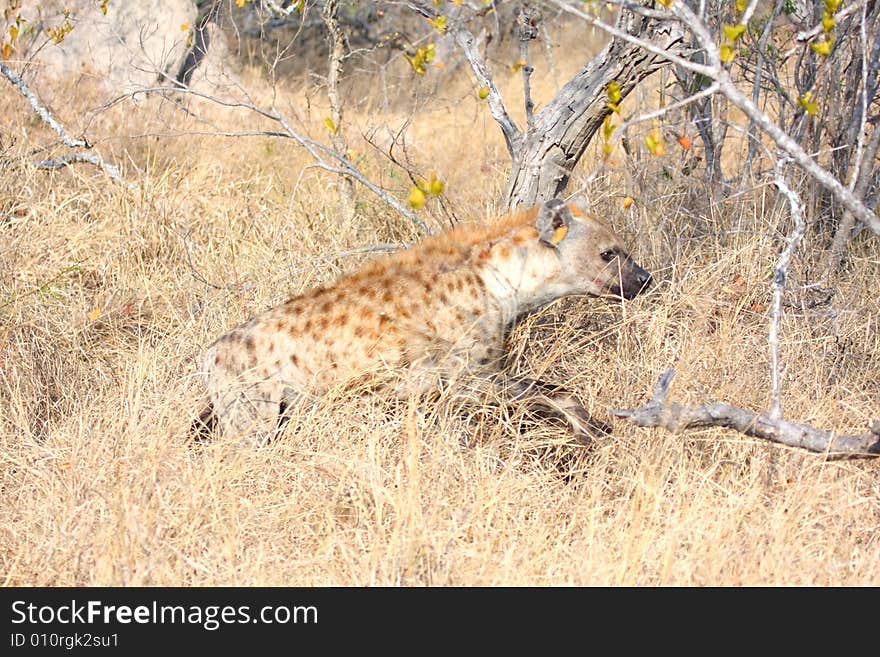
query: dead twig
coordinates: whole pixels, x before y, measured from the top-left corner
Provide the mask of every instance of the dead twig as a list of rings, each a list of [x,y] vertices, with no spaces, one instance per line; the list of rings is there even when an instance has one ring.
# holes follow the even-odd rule
[[[19,92],[30,104],[37,116],[60,136],[62,144],[70,148],[82,148],[89,149],[93,146],[84,138],[74,138],[69,135],[65,126],[57,120],[45,105],[20,76],[0,61],[0,72]],[[130,188],[135,187],[124,179],[118,167],[103,160],[100,156],[93,152],[85,152],[81,151],[60,156],[56,158],[39,160],[34,165],[39,168],[54,169],[77,163],[87,163],[98,167],[109,177],[114,181]]]
[[[729,428],[743,434],[810,451],[842,456],[880,455],[880,420],[874,422],[867,433],[855,435],[842,434],[814,428],[810,425],[772,418],[767,414],[758,414],[721,402],[712,402],[694,406],[686,406],[667,400],[668,391],[675,373],[674,368],[669,368],[660,377],[654,387],[651,400],[643,406],[635,409],[611,409],[610,414],[627,419],[639,427],[659,427],[677,434],[689,428],[705,426],[717,426]]]
[[[327,0],[322,13],[322,18],[327,29],[330,43],[329,66],[327,81],[327,93],[330,106],[330,122],[328,126],[330,132],[332,145],[336,152],[345,154],[349,152],[345,137],[342,131],[343,111],[339,93],[339,81],[343,72],[343,66],[342,62],[345,55],[345,36],[340,26],[337,14],[339,6],[338,0]],[[340,211],[343,215],[345,224],[351,221],[355,212],[355,190],[353,181],[350,177],[343,175],[340,182],[339,193]]]
[[[523,138],[522,133],[511,117],[506,107],[503,99],[495,83],[485,60],[478,51],[476,37],[461,24],[454,24],[449,27],[450,32],[465,58],[468,62],[481,88],[485,90],[487,94],[486,99],[491,115],[502,131],[509,152],[514,158],[519,151],[519,146]],[[414,2],[409,5],[416,12],[430,19],[436,19],[439,15],[435,8],[424,2]]]
[[[798,196],[789,186],[785,180],[782,171],[788,160],[785,158],[778,160],[775,178],[775,183],[780,192],[785,195],[789,203],[791,217],[795,224],[791,234],[786,238],[786,245],[779,257],[771,284],[773,298],[768,339],[771,355],[771,381],[772,387],[770,417],[775,421],[781,420],[781,387],[779,371],[779,328],[782,312],[782,299],[789,267],[794,253],[804,236],[806,229],[802,204]]]
[[[520,63],[523,79],[524,101],[527,123],[527,130],[531,131],[534,126],[534,103],[531,96],[530,78],[534,70],[529,61],[529,47],[530,41],[536,39],[538,35],[537,24],[540,20],[540,14],[525,4],[518,12],[517,19],[519,35]]]
[[[71,148],[88,148],[92,146],[84,139],[75,139],[68,134],[64,125],[57,120],[22,78],[0,61],[0,72],[12,84],[17,88],[22,96],[29,101],[35,113],[51,128],[59,135],[63,144]]]

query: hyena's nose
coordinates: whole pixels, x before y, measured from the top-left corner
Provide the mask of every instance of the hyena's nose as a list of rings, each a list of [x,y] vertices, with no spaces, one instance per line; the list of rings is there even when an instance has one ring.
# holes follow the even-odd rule
[[[651,274],[633,261],[630,261],[630,271],[623,287],[623,292],[622,296],[627,299],[631,299],[645,291],[650,287],[653,281]]]

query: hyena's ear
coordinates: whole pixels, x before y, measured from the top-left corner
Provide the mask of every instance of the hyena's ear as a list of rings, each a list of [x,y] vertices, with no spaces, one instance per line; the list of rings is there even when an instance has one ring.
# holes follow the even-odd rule
[[[573,206],[586,214],[590,214],[592,209],[588,199],[584,193],[579,192],[567,200],[568,206]]]
[[[536,227],[539,232],[539,240],[549,246],[556,248],[567,234],[572,220],[572,215],[564,202],[559,199],[551,199],[543,204],[539,210],[536,220]]]

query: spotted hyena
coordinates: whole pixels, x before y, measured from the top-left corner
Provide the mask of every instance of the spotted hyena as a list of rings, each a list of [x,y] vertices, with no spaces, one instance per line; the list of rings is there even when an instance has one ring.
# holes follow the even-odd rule
[[[564,419],[581,440],[608,428],[590,417],[575,396],[565,389],[536,380],[511,377],[503,372],[504,339],[519,317],[566,295],[613,295],[630,299],[651,285],[651,276],[629,256],[621,241],[608,226],[577,205],[554,199],[539,207],[515,213],[487,226],[461,225],[406,250],[379,259],[329,285],[298,295],[225,333],[208,348],[201,366],[210,401],[198,424],[203,431],[217,425],[226,434],[267,436],[281,428],[294,407],[334,386],[353,381],[378,380],[382,372],[403,371],[401,393],[418,393],[463,374],[487,389],[494,388],[549,415]]]

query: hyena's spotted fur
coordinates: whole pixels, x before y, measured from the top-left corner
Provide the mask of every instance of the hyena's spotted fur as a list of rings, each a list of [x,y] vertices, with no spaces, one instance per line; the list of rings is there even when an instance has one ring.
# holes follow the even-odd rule
[[[223,432],[240,435],[272,432],[282,426],[292,406],[341,383],[369,379],[387,370],[409,370],[407,394],[434,386],[443,379],[468,374],[470,379],[495,387],[551,415],[565,419],[580,439],[607,428],[591,418],[572,394],[561,388],[529,379],[516,379],[502,374],[504,339],[518,317],[558,298],[572,294],[615,295],[630,299],[651,284],[651,276],[633,261],[611,229],[576,205],[553,199],[539,208],[513,214],[489,226],[463,225],[409,249],[378,260],[328,286],[313,289],[259,315],[221,336],[206,352],[202,370],[211,403],[201,419],[203,427],[218,424]]]

